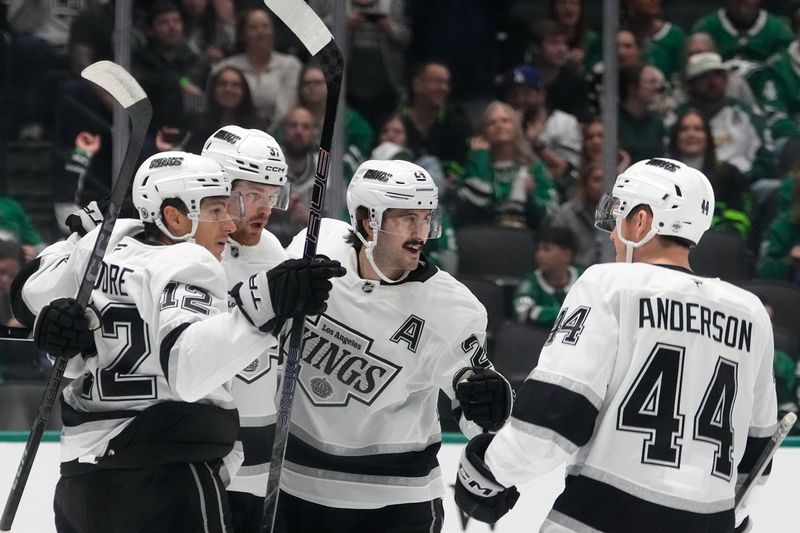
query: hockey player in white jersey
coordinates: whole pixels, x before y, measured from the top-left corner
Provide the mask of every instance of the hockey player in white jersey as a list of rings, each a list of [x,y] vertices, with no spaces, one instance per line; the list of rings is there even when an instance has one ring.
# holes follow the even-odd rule
[[[731,532],[745,523],[746,508],[735,518],[734,493],[738,480],[742,482],[776,427],[776,394],[772,376],[773,340],[769,318],[755,295],[718,279],[697,276],[689,269],[689,250],[710,226],[714,208],[713,191],[705,175],[677,161],[656,158],[637,162],[618,177],[611,193],[600,202],[596,217],[597,227],[611,232],[618,263],[591,266],[569,292],[536,366],[519,391],[510,422],[495,435],[485,434],[471,440],[465,450],[457,476],[456,501],[462,510],[480,520],[494,522],[512,507],[518,495],[515,486],[568,461],[566,484],[542,527],[542,531],[575,532]]]
[[[285,523],[286,531],[320,533],[354,531],[408,532],[440,532],[444,489],[436,456],[442,442],[436,402],[441,389],[454,398],[454,381],[459,383],[455,406],[463,431],[472,436],[481,430],[471,419],[494,431],[504,423],[512,407],[510,386],[490,365],[484,347],[487,318],[485,309],[461,283],[426,261],[421,251],[427,239],[439,236],[438,198],[435,184],[425,169],[405,161],[367,161],[358,168],[346,192],[351,224],[329,219],[322,220],[317,252],[341,261],[348,273],[334,281],[326,313],[306,318],[304,343],[279,498],[278,522]],[[288,249],[291,255],[301,255],[306,234],[300,232]]]
[[[274,343],[274,325],[300,313],[311,314],[324,310],[331,275],[342,274],[336,262],[287,261],[263,276],[262,290],[238,286],[237,308],[228,313],[227,280],[219,262],[229,234],[236,228],[230,215],[230,180],[216,161],[183,152],[164,152],[145,160],[134,178],[133,199],[142,221],[118,219],[90,302],[100,322],[91,337],[97,353],[87,356],[88,345],[77,345],[90,325],[73,298],[60,298],[42,306],[42,296],[75,295],[97,232],[91,232],[77,244],[57,276],[39,276],[22,288],[33,313],[39,308],[33,340],[53,354],[71,357],[67,376],[74,378],[62,395],[63,422],[61,475],[55,497],[56,527],[61,532],[84,532],[119,531],[230,531],[230,516],[222,482],[221,461],[230,452],[238,433],[238,417],[227,382],[262,353],[265,344]]]
[[[245,216],[236,223],[236,230],[229,236],[222,262],[230,288],[253,275],[271,269],[289,257],[276,237],[266,229],[272,209],[286,210],[289,200],[286,162],[282,150],[273,137],[261,131],[230,125],[222,128],[209,137],[201,154],[216,160],[230,177],[232,184],[232,193],[242,195]],[[239,413],[240,427],[237,445],[243,448],[244,462],[227,487],[234,533],[260,533],[276,416],[275,396],[277,388],[276,367],[277,350],[265,347],[264,351],[244,368],[232,381],[231,391]]]

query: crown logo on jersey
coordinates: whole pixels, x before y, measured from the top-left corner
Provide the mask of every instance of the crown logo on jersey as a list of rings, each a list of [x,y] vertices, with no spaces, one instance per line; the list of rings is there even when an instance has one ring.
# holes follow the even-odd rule
[[[373,340],[323,314],[307,318],[305,328],[303,350],[298,380],[301,388],[312,403],[321,406],[346,406],[352,398],[369,406],[384,391],[399,372],[401,367],[372,353]],[[286,350],[286,342],[282,346]]]
[[[323,377],[318,377],[312,379],[310,383],[312,392],[321,398],[325,399],[331,396],[334,392],[333,388],[327,380]]]
[[[272,361],[273,359],[277,360],[278,356],[277,352],[271,349],[268,353],[262,354],[236,375],[236,378],[246,383],[252,383],[257,380],[268,374],[272,366]]]

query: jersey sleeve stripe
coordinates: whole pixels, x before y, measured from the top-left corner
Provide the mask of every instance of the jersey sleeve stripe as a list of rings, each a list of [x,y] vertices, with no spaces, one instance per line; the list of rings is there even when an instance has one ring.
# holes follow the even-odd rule
[[[141,412],[137,410],[112,410],[96,412],[92,412],[78,411],[64,401],[62,396],[61,405],[61,416],[63,425],[65,429],[92,422],[98,422],[108,420],[116,420],[133,418]]]
[[[747,474],[751,471],[760,455],[769,442],[771,437],[762,437],[760,438],[748,436],[744,453],[737,469],[739,474]],[[764,471],[763,476],[769,475],[772,465],[772,461],[770,461]]]
[[[578,394],[585,398],[599,411],[603,404],[604,399],[596,393],[587,385],[573,380],[561,375],[554,374],[540,370],[539,368],[535,368],[532,372],[528,379],[534,379],[538,381],[548,383],[562,387]]]
[[[333,455],[314,448],[290,433],[287,445],[286,460],[296,464],[315,469],[334,471],[370,476],[409,477],[426,477],[438,466],[437,454],[441,446],[441,442],[436,442],[418,451],[351,456]]]
[[[267,426],[257,427],[240,427],[239,432],[239,439],[242,444],[244,455],[244,459],[243,466],[251,466],[270,462],[276,425],[273,423]]]
[[[771,438],[777,429],[777,422],[767,427],[750,427],[748,431],[748,437],[763,438]]]
[[[190,323],[184,323],[172,329],[169,333],[165,335],[160,347],[160,362],[165,378],[168,383],[170,382],[169,369],[170,353],[174,345],[183,331],[191,325]]]
[[[513,417],[511,417],[509,423],[512,427],[522,433],[548,442],[552,442],[567,454],[570,455],[577,451],[578,447],[571,441],[550,429],[528,423]]]
[[[534,379],[528,379],[524,383],[519,392],[513,408],[512,418],[530,424],[551,430],[577,447],[585,445],[591,438],[599,411],[591,401],[579,393],[559,385]]]

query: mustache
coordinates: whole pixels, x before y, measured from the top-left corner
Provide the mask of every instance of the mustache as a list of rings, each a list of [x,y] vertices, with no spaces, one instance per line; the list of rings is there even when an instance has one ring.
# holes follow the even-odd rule
[[[424,246],[425,243],[426,242],[420,239],[410,239],[405,242],[404,245],[415,245]]]

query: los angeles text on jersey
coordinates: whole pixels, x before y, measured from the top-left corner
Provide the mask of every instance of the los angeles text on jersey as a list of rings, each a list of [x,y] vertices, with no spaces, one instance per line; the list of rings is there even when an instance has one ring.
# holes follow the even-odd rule
[[[750,352],[753,324],[749,321],[697,303],[674,300],[667,298],[652,297],[639,299],[639,328],[648,327],[672,331],[679,331],[699,334],[707,337],[726,346]]]

